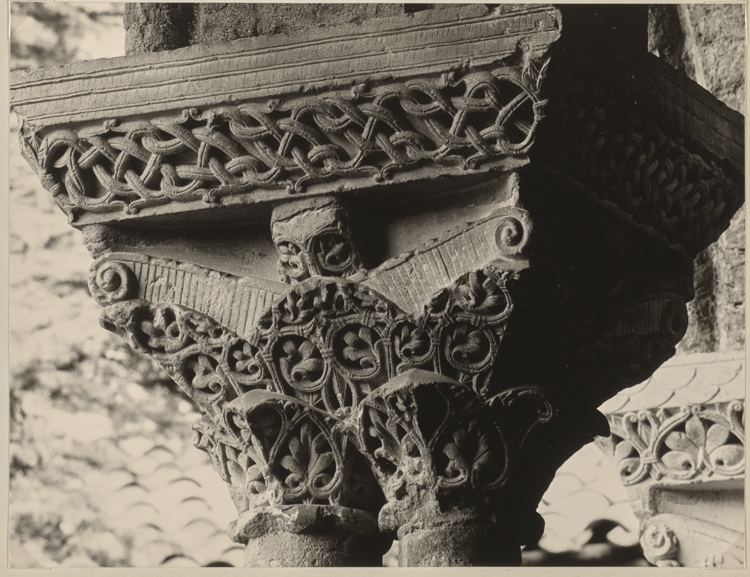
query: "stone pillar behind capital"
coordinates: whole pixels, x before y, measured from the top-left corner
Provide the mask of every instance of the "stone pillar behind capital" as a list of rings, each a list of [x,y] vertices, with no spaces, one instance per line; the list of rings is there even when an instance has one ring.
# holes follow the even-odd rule
[[[692,258],[719,236],[743,201],[743,118],[645,53],[638,36],[617,31],[617,16],[549,6],[450,6],[384,17],[374,5],[362,8],[365,21],[311,29],[292,17],[288,32],[13,75],[12,105],[24,120],[20,136],[26,157],[94,256],[89,285],[102,310],[102,325],[155,359],[206,413],[194,426],[196,446],[209,454],[238,508],[229,536],[245,545],[248,566],[375,566],[393,538],[400,539],[402,566],[519,565],[521,545],[537,540],[544,526],[535,508],[561,463],[608,427],[597,406],[620,390],[643,381],[673,354],[688,325],[685,303],[692,298]],[[260,24],[260,13],[294,14],[295,7],[233,7]],[[206,35],[206,6],[178,10]],[[342,18],[351,10],[309,5],[303,10]]]

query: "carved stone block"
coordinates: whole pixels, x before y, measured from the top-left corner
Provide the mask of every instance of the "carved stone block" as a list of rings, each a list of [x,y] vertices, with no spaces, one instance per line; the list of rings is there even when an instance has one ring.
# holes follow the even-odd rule
[[[744,354],[732,353],[694,354],[678,358],[664,366],[649,380],[636,388],[624,391],[601,407],[607,415],[613,435],[596,441],[615,463],[641,524],[641,542],[647,559],[656,566],[731,567],[744,565],[744,512],[745,436],[744,418],[745,398]]]
[[[687,327],[685,303],[692,298],[692,256],[718,237],[742,202],[741,119],[614,40],[599,54],[565,31],[560,11],[550,6],[445,7],[354,25],[212,45],[13,75],[12,105],[23,118],[21,140],[26,157],[94,255],[89,285],[102,310],[102,325],[157,361],[206,413],[195,425],[195,445],[208,453],[238,508],[229,535],[246,547],[248,565],[373,565],[394,536],[400,538],[402,565],[499,565],[520,563],[520,546],[539,538],[543,528],[536,506],[560,463],[607,427],[596,406],[616,392],[649,377],[675,350]],[[710,466],[733,467],[731,449],[722,449]],[[638,103],[620,89],[633,78]],[[724,426],[721,418],[695,413],[696,417]],[[653,84],[674,86],[659,95]]]

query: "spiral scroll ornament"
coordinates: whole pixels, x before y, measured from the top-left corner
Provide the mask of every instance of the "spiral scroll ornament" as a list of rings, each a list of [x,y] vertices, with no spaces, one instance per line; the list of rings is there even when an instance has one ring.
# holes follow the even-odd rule
[[[104,306],[136,297],[138,292],[138,283],[134,273],[126,264],[120,262],[104,260],[99,260],[92,265],[88,281],[89,291],[99,305]]]
[[[495,236],[495,241],[498,248],[506,257],[516,257],[523,254],[527,246],[533,230],[532,222],[526,211],[519,209],[514,209],[511,214],[504,216],[497,225]]]
[[[676,559],[679,549],[679,540],[671,527],[664,522],[656,521],[648,524],[641,535],[640,542],[644,552],[644,555],[649,562],[659,567],[680,567],[681,565]]]

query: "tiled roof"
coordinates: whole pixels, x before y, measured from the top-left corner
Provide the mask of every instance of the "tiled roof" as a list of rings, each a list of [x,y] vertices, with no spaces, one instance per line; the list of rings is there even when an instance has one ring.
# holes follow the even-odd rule
[[[694,354],[675,357],[663,365],[651,378],[640,384],[624,390],[601,406],[600,411],[606,414],[621,413],[646,409],[667,408],[712,403],[718,403],[745,398],[745,351],[733,351],[731,352]]]
[[[545,532],[539,542],[539,547],[551,553],[579,551],[592,540],[598,527],[607,526],[606,541],[617,547],[628,547],[638,543],[638,523],[629,504],[625,488],[621,483],[612,465],[593,443],[585,446],[575,454],[560,468],[538,507],[538,511],[545,520]]]
[[[127,468],[101,472],[98,482],[108,490],[101,492],[101,498],[108,501],[108,506],[103,507],[110,522],[117,522],[124,532],[132,534],[139,543],[133,547],[133,565],[142,567],[153,566],[196,567],[220,564],[242,566],[243,547],[230,541],[226,532],[228,523],[237,516],[225,484],[200,452],[193,448],[188,449],[192,455],[177,455],[168,447],[157,445],[146,448],[128,464]]]

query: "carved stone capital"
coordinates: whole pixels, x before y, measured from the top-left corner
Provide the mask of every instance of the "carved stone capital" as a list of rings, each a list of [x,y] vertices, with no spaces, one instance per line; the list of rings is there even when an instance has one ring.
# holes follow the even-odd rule
[[[551,393],[538,388],[511,389],[486,400],[466,385],[437,374],[421,370],[412,370],[398,376],[371,393],[361,402],[357,416],[356,437],[358,446],[370,460],[387,501],[379,512],[379,526],[384,532],[396,535],[401,545],[401,565],[409,566],[520,564],[519,546],[539,538],[544,525],[534,512],[537,501],[531,495],[544,489],[557,467],[556,463],[545,463],[545,450],[538,447],[540,440],[552,448],[557,457],[580,445],[583,437],[598,429],[584,418],[577,425],[562,427],[569,409]],[[490,544],[499,541],[505,545],[499,547]]]
[[[602,406],[610,424],[612,436],[597,439],[597,443],[612,460],[628,493],[635,512],[641,521],[641,540],[647,560],[656,565],[699,567],[722,564],[725,552],[727,566],[742,565],[744,524],[744,482],[746,458],[744,417],[745,403],[744,352],[691,355],[668,362],[648,380],[637,387],[622,392]]]
[[[295,283],[314,276],[337,277],[349,277],[363,269],[349,225],[349,219],[345,208],[334,200],[317,199],[312,201],[301,201],[284,204],[275,209],[271,221],[271,229],[273,241],[279,253],[279,272],[282,282]]]
[[[685,303],[692,298],[692,257],[716,239],[743,201],[743,120],[648,58],[630,54],[631,44],[598,36],[607,49],[592,51],[574,17],[567,33],[559,9],[549,6],[455,6],[307,32],[299,37],[274,36],[12,75],[12,105],[22,118],[20,137],[24,155],[73,225],[81,228],[94,259],[88,285],[102,312],[102,325],[154,359],[206,413],[195,425],[196,445],[209,454],[238,508],[231,535],[247,546],[249,565],[310,564],[317,549],[324,564],[372,564],[393,535],[400,537],[403,565],[517,565],[521,545],[538,537],[543,526],[535,508],[560,463],[608,426],[595,407],[618,391],[646,379],[673,354],[687,327]],[[687,413],[638,413],[613,421],[616,452],[629,476],[737,473],[743,439],[736,405],[695,406]]]

